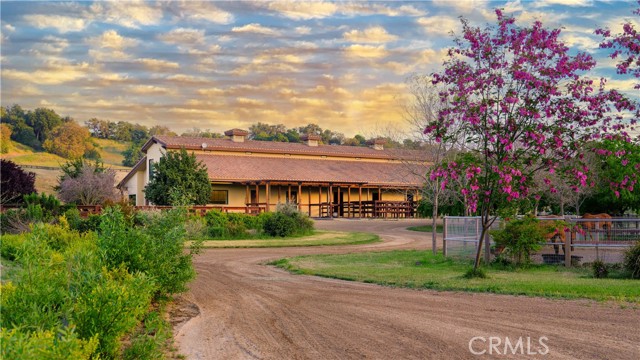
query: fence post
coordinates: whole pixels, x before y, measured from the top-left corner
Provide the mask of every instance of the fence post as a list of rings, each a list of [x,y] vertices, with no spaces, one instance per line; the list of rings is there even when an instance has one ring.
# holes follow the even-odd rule
[[[443,256],[446,257],[447,255],[447,216],[444,216],[443,221]]]
[[[564,254],[565,256],[565,267],[571,267],[571,245],[573,242],[574,237],[575,239],[575,233],[576,231],[575,226],[571,228],[570,235],[568,238],[565,231],[565,235]]]

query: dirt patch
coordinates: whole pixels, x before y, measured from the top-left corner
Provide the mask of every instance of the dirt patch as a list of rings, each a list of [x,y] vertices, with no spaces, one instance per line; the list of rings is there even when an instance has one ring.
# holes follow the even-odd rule
[[[200,314],[200,310],[198,306],[194,303],[187,300],[183,297],[177,297],[171,305],[169,311],[169,322],[170,322],[174,332],[179,331],[185,323],[192,319]]]
[[[192,359],[273,359],[418,358],[467,359],[476,357],[469,351],[469,342],[475,337],[498,337],[514,341],[531,339],[532,346],[538,344],[539,337],[548,337],[549,359],[638,359],[640,339],[640,309],[631,307],[623,308],[620,304],[585,301],[571,301],[486,294],[422,291],[394,288],[308,276],[293,275],[274,267],[262,265],[266,262],[284,257],[320,253],[339,253],[401,249],[430,249],[431,234],[405,230],[407,226],[423,225],[425,221],[335,220],[316,222],[318,229],[334,231],[366,231],[378,233],[383,241],[375,244],[309,248],[209,249],[196,258],[195,264],[198,275],[185,298],[200,308],[200,314],[184,324],[174,332],[181,353]],[[502,358],[527,358],[526,347],[524,356],[507,356]],[[483,350],[482,342],[476,341],[476,350]]]

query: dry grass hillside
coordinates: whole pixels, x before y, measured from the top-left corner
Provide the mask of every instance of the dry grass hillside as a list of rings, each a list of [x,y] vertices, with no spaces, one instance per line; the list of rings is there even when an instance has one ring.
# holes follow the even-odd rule
[[[54,193],[53,187],[57,184],[57,181],[61,173],[59,169],[60,165],[66,163],[68,160],[57,155],[42,151],[36,151],[32,148],[22,144],[11,141],[10,149],[8,153],[0,155],[0,158],[8,159],[19,165],[24,166],[25,171],[30,171],[36,173],[36,188],[38,192],[42,192],[50,194]],[[99,152],[105,165],[109,166],[117,170],[126,170],[130,168],[121,165],[123,157],[120,153],[126,149],[128,144],[119,142],[113,140],[93,139],[99,147]],[[126,174],[126,171],[116,171],[116,178],[119,182]],[[38,166],[56,168],[54,169],[48,169],[32,168]]]

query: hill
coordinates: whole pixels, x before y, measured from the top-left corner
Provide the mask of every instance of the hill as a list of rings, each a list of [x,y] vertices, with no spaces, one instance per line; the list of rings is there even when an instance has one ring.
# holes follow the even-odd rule
[[[6,154],[1,154],[0,158],[8,159],[23,167],[27,171],[36,173],[36,181],[35,185],[38,192],[52,194],[56,192],[52,189],[57,183],[58,178],[61,174],[60,165],[66,163],[68,160],[57,155],[42,151],[37,151],[30,147],[13,141],[11,141],[10,151]],[[123,157],[120,153],[127,148],[128,144],[124,142],[120,142],[112,140],[98,139],[92,139],[99,147],[99,152],[105,165],[115,169],[117,182],[124,177],[130,168],[121,165]]]

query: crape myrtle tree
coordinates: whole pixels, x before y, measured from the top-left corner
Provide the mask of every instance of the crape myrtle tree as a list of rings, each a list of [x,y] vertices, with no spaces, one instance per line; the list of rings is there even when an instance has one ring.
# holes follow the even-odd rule
[[[514,19],[496,10],[498,25],[484,28],[472,27],[464,18],[462,38],[455,39],[455,46],[450,49],[443,65],[445,70],[433,74],[434,84],[447,87],[440,97],[450,105],[440,111],[438,117],[424,129],[438,141],[449,142],[464,136],[468,150],[477,155],[477,163],[464,166],[454,162],[439,166],[431,177],[441,179],[442,186],[459,177],[466,177],[468,186],[460,191],[468,195],[471,212],[480,212],[482,229],[474,266],[475,270],[479,265],[482,246],[500,209],[529,196],[534,172],[542,170],[569,173],[575,187],[587,186],[588,166],[561,167],[562,161],[572,158],[580,159],[584,150],[583,144],[594,139],[610,137],[613,133],[628,137],[621,122],[622,116],[617,112],[633,110],[633,104],[616,91],[605,91],[603,81],[597,83],[581,75],[595,66],[595,61],[589,54],[581,53],[571,56],[567,47],[559,40],[560,29],[548,30],[538,21],[530,27],[516,27]],[[489,260],[489,248],[485,246],[485,263]]]
[[[206,205],[209,201],[211,193],[211,186],[208,175],[206,166],[202,162],[197,160],[195,154],[190,154],[183,148],[179,151],[168,151],[158,162],[153,164],[152,174],[153,175],[145,189],[146,198],[155,205]]]
[[[640,33],[635,27],[633,21],[628,21],[623,24],[622,33],[612,35],[610,29],[597,29],[595,33],[601,35],[606,39],[600,44],[600,48],[611,49],[614,51],[609,55],[613,59],[620,59],[616,66],[618,74],[629,74],[639,79],[639,82],[635,85],[635,89],[640,89]],[[640,20],[640,8],[633,10],[633,14]],[[640,0],[636,1],[640,6]]]

